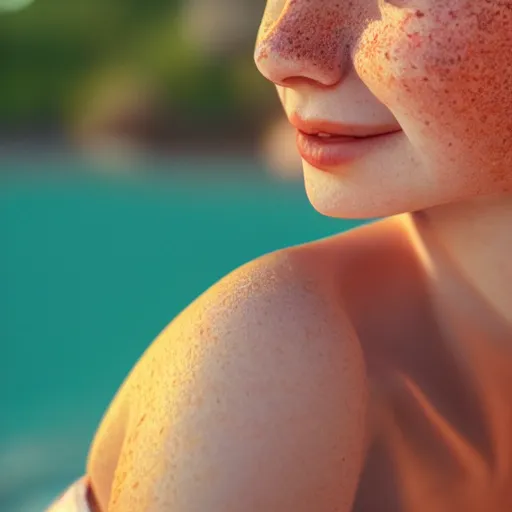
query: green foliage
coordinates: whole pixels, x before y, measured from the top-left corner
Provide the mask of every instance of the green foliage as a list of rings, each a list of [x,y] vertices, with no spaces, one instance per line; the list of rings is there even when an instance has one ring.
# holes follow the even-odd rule
[[[180,0],[88,0],[80,3],[67,0],[36,0],[30,7],[22,11],[0,14],[0,60],[2,67],[0,87],[0,122],[11,127],[29,122],[56,122],[74,116],[88,96],[105,81],[114,79],[117,69],[130,70],[133,74],[158,85],[168,104],[213,115],[238,108],[250,98],[253,90],[251,84],[257,84],[256,72],[250,61],[250,45],[245,62],[214,62],[202,55],[182,34],[180,22]],[[253,89],[257,97],[265,97],[260,85]]]

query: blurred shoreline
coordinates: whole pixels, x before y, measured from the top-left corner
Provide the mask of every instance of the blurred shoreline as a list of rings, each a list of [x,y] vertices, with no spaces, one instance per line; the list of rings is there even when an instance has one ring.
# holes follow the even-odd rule
[[[182,124],[180,129],[134,130],[118,125],[116,129],[94,131],[85,137],[77,137],[58,128],[52,127],[10,132],[0,129],[0,173],[6,170],[5,163],[9,160],[68,162],[75,160],[102,165],[105,171],[128,172],[134,168],[141,168],[156,165],[163,172],[175,172],[176,165],[165,165],[181,161],[194,162],[198,173],[220,173],[240,172],[236,164],[251,162],[251,174],[258,168],[264,169],[263,173],[273,175],[276,179],[293,180],[302,179],[301,164],[295,145],[295,133],[282,114],[267,125],[266,130],[257,125],[242,125],[236,120],[222,124],[222,129],[207,121],[200,123],[199,129],[190,124]],[[226,168],[222,170],[222,161]]]

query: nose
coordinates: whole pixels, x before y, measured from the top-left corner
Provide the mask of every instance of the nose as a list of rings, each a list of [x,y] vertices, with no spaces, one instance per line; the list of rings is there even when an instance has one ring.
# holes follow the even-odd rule
[[[269,0],[259,33],[254,55],[256,64],[260,72],[269,80],[278,85],[288,87],[300,81],[313,82],[322,86],[333,86],[342,80],[350,61],[350,9],[347,5],[353,2],[324,0],[317,1],[305,0],[288,0],[273,21],[272,15],[276,10],[273,6],[277,0]]]

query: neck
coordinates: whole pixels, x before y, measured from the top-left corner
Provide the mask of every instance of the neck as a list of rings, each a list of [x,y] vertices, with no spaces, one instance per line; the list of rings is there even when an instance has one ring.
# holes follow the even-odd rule
[[[426,283],[430,288],[429,299],[439,329],[467,378],[468,389],[479,411],[473,423],[483,422],[492,447],[489,457],[495,468],[505,467],[509,468],[511,439],[512,397],[510,391],[510,379],[512,365],[512,194],[481,198],[469,202],[438,207],[410,215],[410,232],[427,271]]]
[[[427,258],[433,275],[439,279],[437,287],[444,288],[440,278],[456,281],[469,292],[458,296],[471,295],[470,300],[483,306],[501,321],[505,321],[507,326],[512,327],[512,194],[503,194],[499,196],[488,196],[465,202],[436,207],[410,215],[414,232],[421,242],[423,255]],[[447,283],[446,287],[453,286]]]

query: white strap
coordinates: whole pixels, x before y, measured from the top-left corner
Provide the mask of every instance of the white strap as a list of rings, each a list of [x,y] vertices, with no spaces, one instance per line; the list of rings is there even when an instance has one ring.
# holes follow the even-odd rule
[[[91,512],[90,508],[87,502],[87,493],[88,487],[86,478],[84,477],[79,480],[69,487],[67,491],[48,508],[46,512]]]

